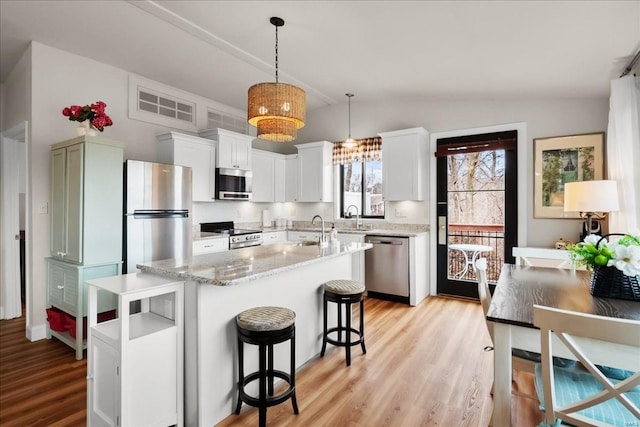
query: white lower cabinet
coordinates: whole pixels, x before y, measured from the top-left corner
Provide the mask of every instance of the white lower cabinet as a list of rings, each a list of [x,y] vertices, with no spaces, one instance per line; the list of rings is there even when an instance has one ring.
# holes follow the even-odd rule
[[[295,231],[287,231],[287,240],[292,242],[307,241],[319,241],[320,235],[321,237],[321,232],[317,232]]]
[[[262,236],[263,234],[263,245],[267,245],[272,244],[279,243],[287,241],[287,231],[263,231]]]
[[[192,244],[192,255],[199,255],[224,251],[229,250],[229,237],[224,237],[222,238],[213,238],[197,240],[194,240]]]
[[[89,281],[88,351],[87,380],[87,423],[91,426],[180,426],[184,425],[183,404],[183,355],[184,283],[148,274],[133,273]],[[118,298],[118,318],[97,324],[97,295],[103,292],[115,294]],[[132,314],[129,310],[131,301],[140,301],[141,312]]]
[[[365,251],[357,251],[352,256],[352,271],[353,275],[352,279],[361,283],[365,283]],[[342,233],[338,233],[338,241],[342,243],[352,243],[350,242],[364,243],[365,235],[361,234]]]

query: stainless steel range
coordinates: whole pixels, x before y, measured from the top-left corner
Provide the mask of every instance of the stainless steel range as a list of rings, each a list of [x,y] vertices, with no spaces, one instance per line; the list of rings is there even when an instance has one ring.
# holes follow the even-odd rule
[[[257,246],[263,243],[262,234],[261,230],[241,229],[235,228],[234,223],[231,221],[224,222],[202,223],[200,224],[201,232],[206,232],[224,234],[229,235],[229,249],[237,249],[250,246]]]

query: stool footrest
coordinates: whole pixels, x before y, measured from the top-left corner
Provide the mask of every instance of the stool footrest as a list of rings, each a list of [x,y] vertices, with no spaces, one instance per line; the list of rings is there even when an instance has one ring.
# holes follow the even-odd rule
[[[354,341],[347,342],[343,340],[339,340],[331,338],[328,335],[334,332],[339,332],[337,333],[343,332],[347,333],[348,331],[346,327],[334,327],[327,330],[326,335],[326,341],[329,343],[334,345],[346,347],[347,345],[352,346],[361,344],[362,340],[360,333],[360,331],[354,328],[350,328],[350,331],[358,335],[358,339]]]
[[[264,404],[268,407],[277,405],[289,399],[295,391],[295,386],[291,386],[290,381],[290,375],[282,371],[276,370],[271,371],[267,371],[267,377],[272,376],[285,380],[289,386],[289,388],[280,394],[272,396],[267,396]],[[239,390],[242,401],[253,407],[257,407],[261,406],[260,399],[245,392],[244,387],[253,381],[260,379],[260,372],[253,372],[245,377],[239,384]]]

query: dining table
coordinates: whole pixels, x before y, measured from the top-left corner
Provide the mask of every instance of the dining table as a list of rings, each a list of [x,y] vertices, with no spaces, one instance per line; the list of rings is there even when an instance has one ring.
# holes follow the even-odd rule
[[[540,330],[533,325],[533,305],[541,305],[571,311],[608,317],[630,319],[640,321],[640,301],[635,301],[592,296],[590,292],[591,271],[572,271],[568,269],[504,264],[501,271],[487,315],[487,320],[493,322],[494,330],[494,404],[492,422],[495,427],[504,427],[511,424],[512,347],[539,353],[541,349]],[[592,349],[597,346],[598,352],[591,358],[595,363],[636,371],[640,370],[640,352],[621,352],[611,347],[594,342]],[[576,359],[557,339],[552,345],[554,356]]]

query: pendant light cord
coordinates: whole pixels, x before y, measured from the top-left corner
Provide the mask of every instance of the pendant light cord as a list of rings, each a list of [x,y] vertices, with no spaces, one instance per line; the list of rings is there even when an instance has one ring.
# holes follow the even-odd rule
[[[351,138],[351,130],[350,126],[351,122],[351,111],[350,107],[351,97],[350,95],[348,101],[348,117],[349,123],[348,136],[350,140]]]
[[[276,82],[277,84],[279,80],[278,73],[278,27],[276,24],[275,29],[276,29],[275,34],[275,74]]]

